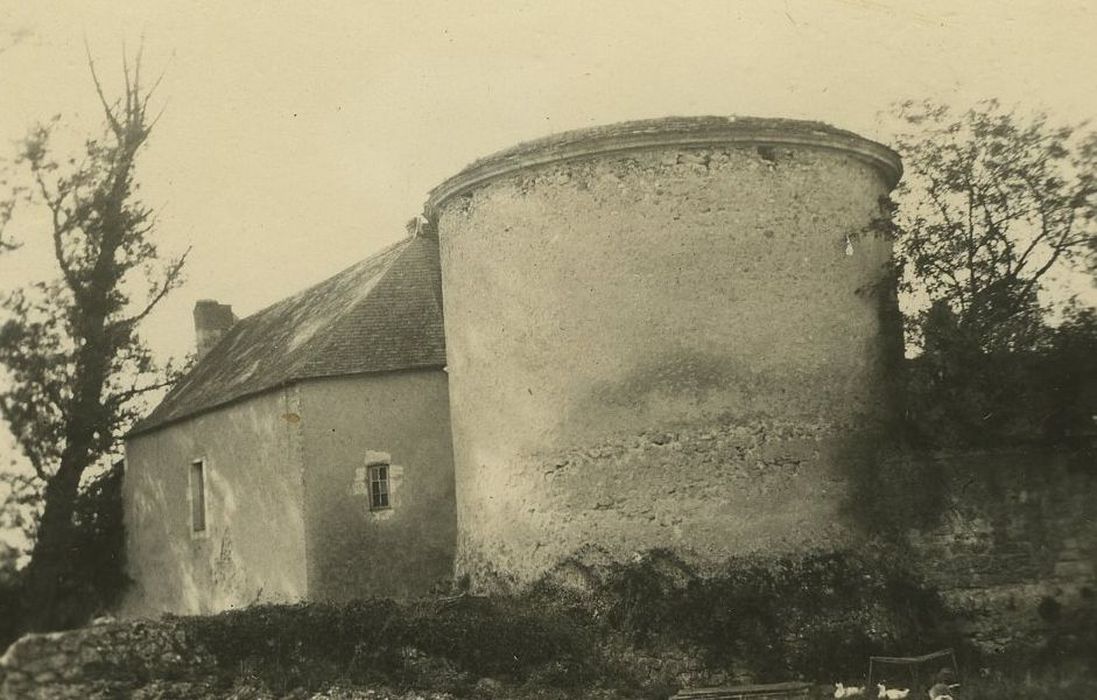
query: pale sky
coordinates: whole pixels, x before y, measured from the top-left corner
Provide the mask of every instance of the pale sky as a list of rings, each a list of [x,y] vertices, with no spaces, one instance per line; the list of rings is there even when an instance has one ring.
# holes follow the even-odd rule
[[[888,0],[649,1],[455,2],[222,2],[175,0],[168,2],[3,2],[0,6],[0,49],[23,37],[0,53],[0,157],[31,123],[59,112],[75,134],[89,133],[101,123],[85,59],[85,36],[107,88],[118,87],[123,43],[133,50],[144,36],[146,73],[165,73],[158,100],[166,108],[138,167],[145,200],[161,209],[158,241],[167,253],[192,246],[186,284],[146,324],[146,336],[160,356],[182,355],[193,347],[191,308],[197,298],[216,298],[245,316],[336,272],[404,235],[404,223],[419,212],[428,190],[475,158],[524,140],[571,128],[663,115],[730,114],[818,119],[875,139],[888,136],[877,115],[896,99],[930,97],[962,106],[992,96],[1074,122],[1097,115],[1097,2],[892,1]],[[0,288],[36,275],[50,259],[30,248],[18,255],[0,257]],[[34,220],[24,217],[24,238],[33,235]]]

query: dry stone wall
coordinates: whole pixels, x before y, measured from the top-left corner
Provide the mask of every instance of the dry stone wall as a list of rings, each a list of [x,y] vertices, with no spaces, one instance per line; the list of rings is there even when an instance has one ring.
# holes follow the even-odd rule
[[[15,642],[0,659],[0,698],[63,698],[118,697],[149,679],[172,679],[197,683],[212,666],[213,661],[194,648],[179,625],[168,622],[146,622],[120,623],[110,622],[68,632],[28,635]]]

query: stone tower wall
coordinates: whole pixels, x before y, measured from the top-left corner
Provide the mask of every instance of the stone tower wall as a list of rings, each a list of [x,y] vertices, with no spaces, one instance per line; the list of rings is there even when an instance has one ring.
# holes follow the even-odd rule
[[[887,327],[881,322],[879,281],[890,255],[890,242],[865,233],[900,171],[894,153],[854,135],[812,123],[763,120],[690,119],[634,123],[552,137],[480,161],[436,190],[427,206],[440,236],[458,503],[457,570],[481,589],[527,582],[581,551],[619,559],[656,546],[714,562],[730,554],[834,544],[850,536],[838,517],[845,485],[841,462],[886,411]]]

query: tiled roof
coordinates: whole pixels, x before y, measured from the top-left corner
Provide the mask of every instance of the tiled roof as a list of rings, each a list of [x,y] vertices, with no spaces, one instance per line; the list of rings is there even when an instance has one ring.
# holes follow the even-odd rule
[[[134,427],[130,434],[141,433],[206,410],[301,379],[417,368],[442,367],[445,363],[440,270],[436,240],[425,236],[412,236],[310,288],[239,321],[228,332],[169,393],[154,411]]]

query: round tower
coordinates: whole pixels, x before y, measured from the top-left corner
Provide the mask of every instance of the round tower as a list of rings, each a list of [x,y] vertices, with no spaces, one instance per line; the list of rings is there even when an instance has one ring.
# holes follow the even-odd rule
[[[734,118],[671,118],[574,131],[527,143],[478,161],[432,191],[426,207],[440,240],[458,506],[458,575],[468,574],[477,589],[528,582],[582,550],[620,559],[657,547],[712,561],[734,554],[832,545],[851,536],[841,517],[848,454],[866,441],[886,410],[885,376],[896,330],[880,313],[892,300],[881,284],[891,253],[891,242],[870,233],[883,198],[901,177],[897,154],[849,132],[812,122]]]

